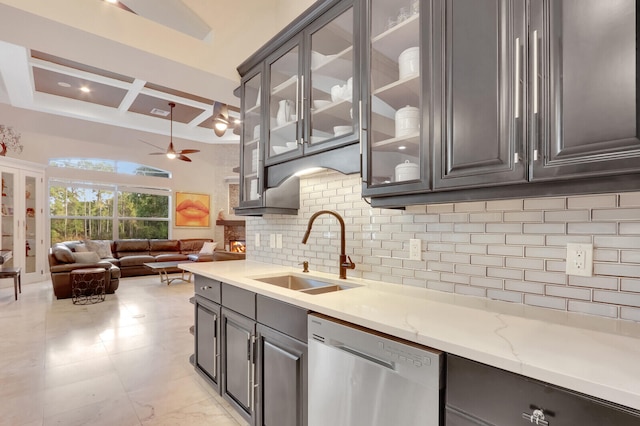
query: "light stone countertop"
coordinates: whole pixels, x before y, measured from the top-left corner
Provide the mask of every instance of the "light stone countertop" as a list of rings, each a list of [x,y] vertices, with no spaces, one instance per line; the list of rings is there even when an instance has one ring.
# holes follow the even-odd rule
[[[183,269],[311,310],[430,347],[590,395],[635,409],[640,411],[640,323],[596,317],[479,298],[353,278],[339,280],[336,275],[312,271],[308,274],[302,274],[301,269],[250,261],[227,261],[180,264]],[[286,274],[291,273],[357,287],[349,290],[315,295],[310,295],[260,282],[251,278]]]

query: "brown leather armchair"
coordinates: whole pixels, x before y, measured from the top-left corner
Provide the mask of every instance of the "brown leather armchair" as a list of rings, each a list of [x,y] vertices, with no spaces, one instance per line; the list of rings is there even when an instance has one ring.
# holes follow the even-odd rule
[[[119,285],[120,273],[119,268],[106,260],[102,260],[90,263],[80,263],[75,260],[71,249],[64,244],[57,244],[49,250],[48,258],[51,277],[54,293],[57,299],[71,298],[71,281],[70,272],[74,270],[88,268],[105,268],[105,292],[108,294],[114,294]]]

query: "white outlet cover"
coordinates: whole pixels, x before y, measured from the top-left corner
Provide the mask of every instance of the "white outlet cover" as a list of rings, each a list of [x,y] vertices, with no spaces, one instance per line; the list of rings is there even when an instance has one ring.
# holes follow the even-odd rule
[[[276,234],[276,248],[281,249],[283,246],[283,235],[281,234]]]
[[[276,244],[276,235],[274,234],[270,234],[270,248],[275,248]]]
[[[589,277],[593,276],[593,244],[577,244],[569,243],[567,244],[566,271],[567,275],[585,276]]]
[[[421,240],[419,239],[410,239],[409,242],[409,246],[410,250],[409,257],[410,260],[421,260]]]
[[[255,247],[260,247],[260,233],[255,233]]]

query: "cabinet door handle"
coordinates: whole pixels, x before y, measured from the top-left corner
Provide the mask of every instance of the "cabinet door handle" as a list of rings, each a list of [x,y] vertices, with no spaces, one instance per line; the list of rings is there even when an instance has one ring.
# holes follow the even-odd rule
[[[514,116],[516,119],[520,117],[520,92],[521,88],[520,75],[520,39],[518,36],[515,40],[515,65],[514,69],[515,79],[514,110]]]
[[[300,75],[300,79],[301,95],[302,105],[304,106],[305,95],[304,76],[305,75]],[[304,121],[303,117],[303,113],[301,109],[298,113],[297,120],[297,126],[298,126]],[[300,140],[299,145],[305,144],[304,143],[304,134],[300,134]],[[303,131],[304,133],[304,126],[302,126]]]
[[[535,409],[532,414],[526,413],[522,413],[522,418],[526,420],[529,420],[532,424],[544,426],[548,426],[549,422],[545,419],[545,416],[543,410],[539,409]]]
[[[539,103],[538,94],[539,75],[538,62],[538,31],[534,29],[533,34],[533,47],[532,51],[533,59],[532,64],[533,62],[533,113],[536,114],[538,113],[538,101]]]
[[[201,285],[200,290],[206,291],[205,290],[213,288],[210,286],[202,286]]]

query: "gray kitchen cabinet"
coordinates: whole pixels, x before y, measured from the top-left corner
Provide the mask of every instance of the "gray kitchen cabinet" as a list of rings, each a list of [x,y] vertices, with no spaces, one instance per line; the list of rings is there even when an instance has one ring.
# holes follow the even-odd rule
[[[306,398],[307,400],[307,348],[306,344],[258,323],[257,330],[257,350],[259,354],[257,370],[258,378],[258,385],[257,424],[261,426],[275,425],[284,426],[303,426],[307,424]]]
[[[445,65],[437,68],[436,79],[443,86],[434,103],[435,115],[440,118],[436,124],[439,137],[434,142],[433,168],[434,172],[434,190],[525,182],[527,177],[526,157],[524,153],[524,135],[527,111],[525,101],[526,77],[525,58],[527,34],[525,0],[447,0],[438,2],[441,19],[436,21],[436,28],[441,40],[436,54]]]
[[[364,50],[362,91],[363,107],[363,159],[362,163],[363,197],[400,192],[430,190],[430,142],[433,135],[432,100],[435,95],[433,83],[433,26],[432,1],[376,0],[366,0],[366,19],[362,20]]]
[[[347,173],[358,173],[360,169],[360,150],[357,143],[360,137],[360,83],[359,78],[360,54],[358,25],[360,18],[360,0],[322,0],[317,2],[238,67],[242,82],[236,93],[241,98],[240,191],[240,206],[235,211],[236,215],[296,214],[299,207],[299,185],[296,173],[309,168],[324,167]]]
[[[316,18],[299,33],[287,41],[266,60],[267,110],[265,114],[268,118],[267,148],[265,152],[265,165],[270,165],[353,143],[358,141],[358,104],[352,101],[359,98],[359,55],[355,30],[358,17],[357,2],[350,0],[342,0]]]
[[[265,213],[296,215],[299,207],[299,182],[297,178],[292,178],[285,182],[280,187],[267,189],[266,184],[264,164],[265,128],[264,105],[266,97],[263,92],[264,62],[248,72],[243,78],[239,90],[241,101],[241,125],[239,197],[239,205],[235,209],[235,214],[239,216],[260,216]]]
[[[195,291],[195,346],[194,365],[197,372],[230,403],[233,408],[251,425],[303,426],[307,424],[307,310],[218,281],[198,275],[194,279]]]
[[[262,426],[274,425],[285,426],[307,426],[307,355],[307,332],[306,319],[308,311],[299,307],[264,296],[257,295],[257,363],[256,367],[257,383],[256,424]]]
[[[595,0],[567,0],[548,2],[540,0],[531,1],[529,65],[532,78],[529,86],[531,111],[530,142],[532,161],[531,180],[540,181],[631,173],[637,173],[640,168],[640,132],[638,84],[638,3],[634,0],[599,1]]]
[[[420,183],[426,179],[425,174],[431,173],[431,186],[418,186],[415,181],[387,186],[389,190],[373,191],[368,187],[373,179],[365,174],[363,194],[372,196],[372,207],[401,207],[413,204],[629,191],[639,189],[640,149],[638,106],[637,2],[630,0],[604,2],[596,0],[517,1],[497,0],[433,0],[432,92],[422,90],[423,127],[430,123],[429,134],[422,128],[420,141],[423,147]],[[370,136],[364,139],[364,153],[372,153],[376,139]],[[426,54],[427,45],[422,44],[421,54]],[[422,1],[421,11],[431,3]],[[365,123],[365,129],[370,132],[371,123]],[[422,32],[427,24],[422,20]],[[423,68],[429,65],[422,60]]]
[[[217,390],[220,384],[219,379],[220,344],[218,338],[220,334],[220,305],[207,300],[200,296],[196,296],[195,303],[195,353],[194,362],[196,370]]]
[[[249,423],[253,425],[255,393],[254,395],[255,371],[254,362],[255,321],[229,309],[223,308],[221,325],[223,342],[222,347],[223,373],[221,391],[223,396]]]
[[[531,424],[547,426],[630,426],[640,424],[640,413],[591,397],[466,359],[448,354],[447,358],[445,426],[507,426]]]

